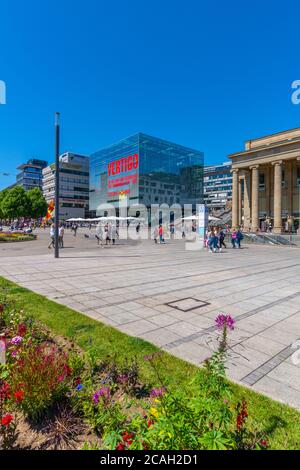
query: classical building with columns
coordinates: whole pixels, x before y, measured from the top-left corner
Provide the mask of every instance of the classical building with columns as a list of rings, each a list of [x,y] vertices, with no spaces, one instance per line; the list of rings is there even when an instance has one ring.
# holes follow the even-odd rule
[[[229,155],[232,162],[233,183],[232,192],[232,227],[244,226],[244,230],[251,231],[264,230],[266,226],[271,225],[274,233],[291,232],[299,231],[300,172],[300,127],[290,130],[247,141],[245,145],[245,150]]]

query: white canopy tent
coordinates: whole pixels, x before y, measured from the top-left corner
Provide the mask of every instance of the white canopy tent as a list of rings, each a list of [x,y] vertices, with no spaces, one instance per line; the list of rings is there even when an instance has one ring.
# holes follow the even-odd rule
[[[104,217],[93,218],[89,218],[85,219],[81,218],[73,218],[67,219],[67,222],[88,222],[86,223],[93,222],[100,222],[119,221],[138,221],[140,222],[145,220],[140,218],[134,217],[127,217],[107,216],[102,216]]]
[[[196,220],[200,217],[196,215],[190,215],[192,216],[185,217],[181,220],[186,220],[190,221],[192,220]],[[220,220],[222,219],[218,218],[212,216],[209,216],[208,219],[209,222],[213,222],[222,221]]]

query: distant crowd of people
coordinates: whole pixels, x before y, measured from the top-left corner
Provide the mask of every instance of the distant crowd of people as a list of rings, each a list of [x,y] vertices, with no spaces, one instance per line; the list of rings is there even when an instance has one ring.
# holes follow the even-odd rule
[[[205,239],[205,245],[207,249],[211,252],[222,252],[222,249],[227,247],[225,241],[226,235],[228,234],[230,236],[232,248],[235,249],[236,247],[241,248],[241,242],[244,237],[242,231],[239,229],[231,231],[229,229],[217,228],[213,227],[207,231]]]
[[[216,227],[210,227],[206,232],[204,242],[205,247],[211,252],[222,252],[223,248],[227,248],[225,241],[227,235],[229,236],[232,248],[241,248],[241,242],[244,237],[241,229],[234,230],[230,230],[229,227],[224,228]],[[96,227],[95,233],[95,237],[97,241],[97,245],[103,247],[109,245],[115,245],[116,241],[119,237],[118,226],[112,223],[107,223],[103,225],[99,223]],[[152,235],[155,244],[165,244],[165,229],[162,223],[154,228]],[[65,223],[60,223],[58,231],[58,243],[60,248],[64,248]],[[50,227],[50,242],[48,246],[49,249],[55,248],[55,225],[53,222]],[[78,224],[74,223],[69,227],[75,238],[77,236]],[[170,230],[166,231],[168,236],[170,231],[170,239],[174,238],[175,230],[174,225],[170,225]],[[186,234],[185,225],[182,229],[182,238],[185,238]],[[139,233],[140,229],[140,224],[136,224],[136,233]],[[196,231],[196,227],[193,226],[192,231]],[[85,237],[89,238],[89,234],[84,234]],[[89,226],[89,230],[91,230],[92,226]]]

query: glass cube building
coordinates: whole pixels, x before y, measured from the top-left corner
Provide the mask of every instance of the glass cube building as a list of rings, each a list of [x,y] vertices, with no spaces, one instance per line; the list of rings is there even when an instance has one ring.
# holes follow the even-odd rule
[[[128,205],[144,204],[148,209],[153,204],[161,204],[166,203],[171,206],[176,203],[181,205],[192,204],[194,209],[196,205],[203,203],[203,166],[204,154],[199,151],[167,141],[141,133],[137,133],[95,153],[90,156],[90,210],[99,215],[99,206],[109,203],[118,208],[119,198],[126,197]]]

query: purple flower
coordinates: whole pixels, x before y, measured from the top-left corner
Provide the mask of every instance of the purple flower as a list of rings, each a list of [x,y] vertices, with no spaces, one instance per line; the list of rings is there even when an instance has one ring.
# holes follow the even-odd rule
[[[20,336],[15,336],[15,337],[11,339],[11,344],[18,345],[22,342],[23,338]]]
[[[151,397],[154,398],[160,397],[163,396],[166,391],[165,387],[160,387],[162,388],[153,388],[150,394]]]
[[[235,320],[229,315],[221,314],[219,314],[216,319],[215,321],[217,326],[220,329],[224,329],[222,328],[227,327],[231,330],[235,330],[234,329]]]
[[[109,387],[102,387],[101,389],[96,392],[95,393],[92,398],[93,403],[97,405],[99,403],[99,399],[101,395],[105,400],[109,400],[110,398],[111,391]]]
[[[17,355],[19,351],[17,350],[13,350],[11,353],[12,357],[14,357],[14,359]]]
[[[94,404],[98,404],[99,402],[99,394],[97,391],[93,396],[92,400]]]
[[[110,387],[102,387],[99,391],[99,396],[103,396],[104,398],[109,399],[110,397]]]

